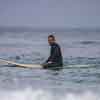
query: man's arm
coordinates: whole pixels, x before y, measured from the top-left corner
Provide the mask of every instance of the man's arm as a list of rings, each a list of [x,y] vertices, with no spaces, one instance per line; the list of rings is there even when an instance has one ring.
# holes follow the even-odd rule
[[[52,63],[54,59],[55,61],[56,58],[59,54],[59,48],[55,46],[53,46],[51,52],[50,56],[46,62]]]
[[[46,61],[47,62],[49,62],[51,58],[51,57],[50,55]]]

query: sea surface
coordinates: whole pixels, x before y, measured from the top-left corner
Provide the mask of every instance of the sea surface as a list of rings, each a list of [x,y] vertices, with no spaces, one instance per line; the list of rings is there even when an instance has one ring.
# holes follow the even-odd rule
[[[53,33],[56,37],[57,41],[60,45],[62,49],[63,57],[64,61],[64,65],[63,69],[59,70],[40,69],[20,68],[0,63],[0,100],[100,100],[100,32],[94,32],[96,31],[91,32],[85,31],[72,31],[68,32],[53,32]],[[20,63],[29,63],[40,64],[44,62],[48,57],[49,56],[50,48],[48,44],[47,38],[50,33],[48,32],[1,32],[0,35],[0,58],[13,61]],[[72,65],[72,68],[67,66]],[[87,67],[85,66],[88,65]]]

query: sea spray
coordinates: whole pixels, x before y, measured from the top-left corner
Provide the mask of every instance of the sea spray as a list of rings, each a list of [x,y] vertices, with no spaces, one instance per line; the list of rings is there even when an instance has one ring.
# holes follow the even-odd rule
[[[80,93],[74,92],[76,91],[72,92],[67,92],[63,94],[60,94],[60,95],[56,93],[54,94],[49,91],[40,89],[36,90],[29,88],[23,90],[9,91],[1,91],[0,94],[0,100],[56,100],[54,99],[61,100],[100,100],[100,98],[99,94],[97,94],[91,91],[88,91],[84,92],[86,91]]]

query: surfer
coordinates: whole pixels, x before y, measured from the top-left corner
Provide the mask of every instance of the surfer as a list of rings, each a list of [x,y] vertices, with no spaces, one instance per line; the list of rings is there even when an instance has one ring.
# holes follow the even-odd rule
[[[62,67],[63,65],[63,60],[61,51],[60,47],[58,43],[56,43],[56,40],[54,35],[49,35],[48,38],[48,42],[51,47],[50,55],[44,64],[42,64],[43,68],[51,68]]]
[[[18,67],[31,68],[42,68],[40,67],[45,68],[57,70],[62,69],[63,63],[63,59],[60,47],[58,43],[56,41],[55,36],[51,35],[49,35],[48,38],[48,42],[51,47],[50,55],[47,60],[46,60],[44,64],[39,65],[31,64],[22,64],[11,61],[6,60],[2,59],[0,59],[0,61],[5,62],[5,63],[13,65]]]

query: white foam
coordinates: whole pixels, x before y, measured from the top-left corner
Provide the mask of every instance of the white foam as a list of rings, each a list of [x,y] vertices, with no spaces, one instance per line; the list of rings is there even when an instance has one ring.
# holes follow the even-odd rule
[[[52,96],[48,93],[47,93],[42,90],[36,90],[28,89],[24,89],[26,90],[21,91],[23,90],[17,91],[4,92],[0,92],[0,100],[52,100]]]
[[[63,95],[56,95],[56,96],[53,94],[45,90],[40,90],[42,89],[38,90],[26,89],[25,90],[21,90],[11,91],[7,91],[3,92],[5,91],[0,91],[0,100],[57,100],[55,99],[60,100],[100,100],[100,96],[92,92],[77,93],[68,93],[68,92]]]
[[[65,96],[62,100],[100,100],[100,99],[99,95],[95,94],[91,92],[83,92],[85,93],[75,94],[70,93]]]

